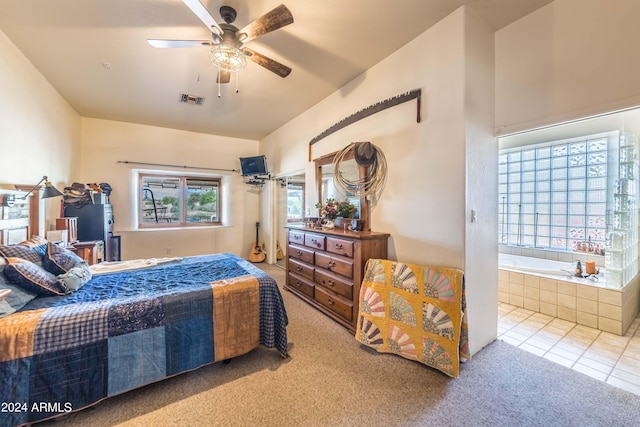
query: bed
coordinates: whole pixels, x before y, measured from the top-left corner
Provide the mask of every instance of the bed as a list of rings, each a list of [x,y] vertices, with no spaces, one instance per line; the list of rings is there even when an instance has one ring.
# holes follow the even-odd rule
[[[0,320],[0,425],[17,425],[84,408],[108,397],[214,362],[231,358],[246,353],[259,345],[277,349],[282,356],[287,356],[286,313],[277,284],[272,278],[244,260],[232,254],[216,254],[186,258],[141,269],[97,275],[75,292],[66,296],[46,296],[36,298],[19,311]]]
[[[0,318],[0,426],[23,425],[87,407],[107,398],[214,362],[223,361],[244,354],[261,345],[274,349],[275,357],[287,357],[287,316],[280,291],[275,280],[258,268],[236,255],[223,253],[150,262],[122,271],[107,272],[96,266],[88,280],[71,293],[64,295],[38,295],[17,311]],[[14,248],[21,244],[5,245],[0,230],[0,251],[5,250],[1,285],[19,292],[18,287],[7,278],[11,257],[6,257],[7,247]],[[46,254],[54,250],[48,241]]]

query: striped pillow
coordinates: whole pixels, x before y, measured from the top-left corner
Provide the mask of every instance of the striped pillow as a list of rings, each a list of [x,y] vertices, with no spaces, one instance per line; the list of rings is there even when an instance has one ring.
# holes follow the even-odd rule
[[[16,258],[20,258],[34,263],[41,264],[42,262],[42,254],[33,248],[19,244],[14,245],[0,245],[0,255],[6,258],[12,257]]]
[[[28,247],[36,251],[42,256],[44,256],[46,252],[48,241],[44,238],[38,235],[34,235],[29,239],[21,242],[17,245]]]
[[[58,285],[58,281],[55,275],[45,270],[34,263],[24,259],[12,257],[6,259],[7,263],[4,269],[4,273],[9,280],[27,290],[35,292],[44,295],[64,295],[65,291]]]
[[[77,265],[84,263],[84,260],[71,251],[53,243],[49,242],[47,246],[46,253],[43,259],[43,267],[49,272],[55,275],[64,274]]]

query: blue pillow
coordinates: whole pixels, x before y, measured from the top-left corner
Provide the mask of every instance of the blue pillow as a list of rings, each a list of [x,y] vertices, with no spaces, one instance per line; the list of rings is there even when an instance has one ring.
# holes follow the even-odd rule
[[[74,267],[85,262],[85,261],[73,252],[53,243],[49,242],[47,246],[46,254],[43,259],[43,268],[54,275],[59,275],[64,274]]]
[[[5,276],[12,282],[29,291],[45,295],[64,295],[65,291],[59,286],[56,276],[34,263],[20,258],[10,257],[6,259],[7,263],[4,269]]]
[[[36,297],[37,293],[24,289],[16,285],[9,283],[5,277],[4,273],[0,273],[0,290],[9,290],[12,292],[0,302],[0,318],[7,316],[19,310]],[[4,267],[0,261],[0,263],[0,272]]]
[[[18,245],[23,246],[29,247],[42,256],[44,256],[46,252],[48,242],[45,238],[35,235],[27,240],[18,243]]]

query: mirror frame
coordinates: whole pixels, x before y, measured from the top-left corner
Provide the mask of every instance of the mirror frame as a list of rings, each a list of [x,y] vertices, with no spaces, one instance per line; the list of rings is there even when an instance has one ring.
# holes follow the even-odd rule
[[[322,167],[326,165],[332,164],[339,151],[337,151],[325,155],[313,160],[315,164],[316,178],[317,201],[322,202]],[[371,231],[369,213],[369,206],[368,201],[365,196],[360,196],[360,219],[363,225],[363,230],[367,231]],[[366,168],[358,165],[359,176],[360,180],[366,178]],[[350,160],[354,159],[353,147],[344,157],[344,160]]]

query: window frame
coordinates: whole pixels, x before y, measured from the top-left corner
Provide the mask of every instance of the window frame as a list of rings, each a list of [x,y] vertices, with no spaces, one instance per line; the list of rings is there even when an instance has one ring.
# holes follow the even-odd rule
[[[138,229],[175,228],[208,227],[222,226],[223,195],[222,194],[222,177],[202,175],[178,174],[148,171],[141,171],[137,173],[137,219]],[[178,195],[180,202],[178,216],[178,220],[174,221],[143,222],[143,180],[149,177],[160,179],[170,179],[179,181]],[[217,197],[216,201],[217,215],[217,221],[186,222],[187,206],[187,184],[188,180],[200,180],[215,183],[217,187]]]

